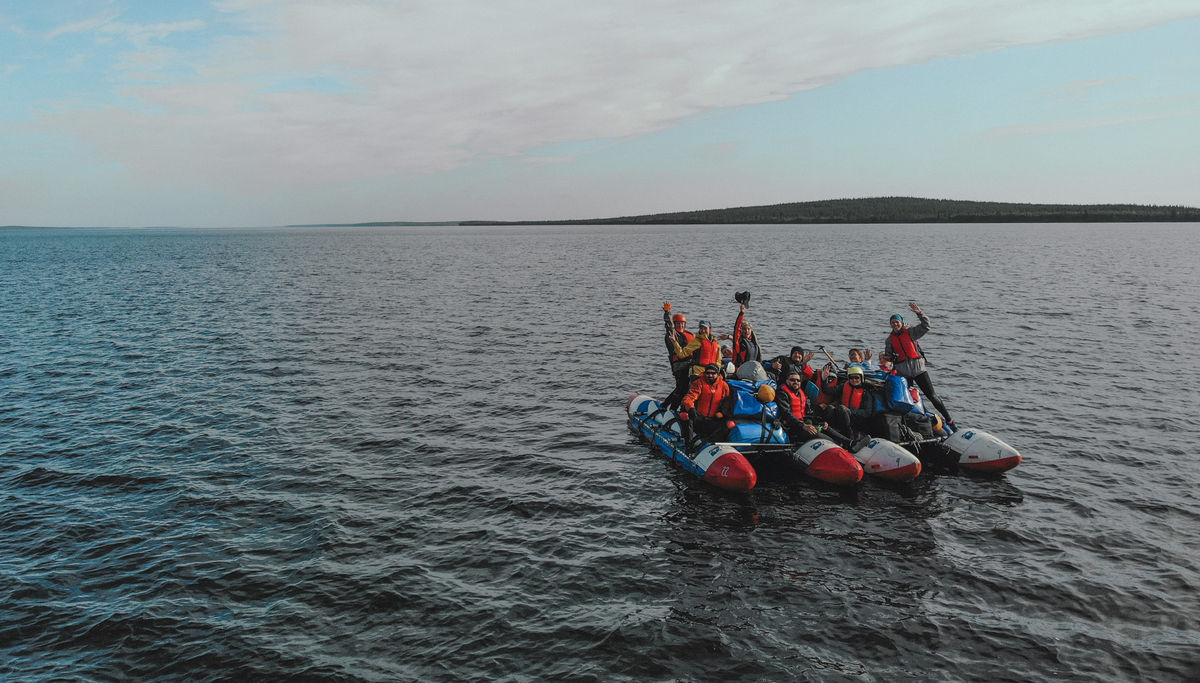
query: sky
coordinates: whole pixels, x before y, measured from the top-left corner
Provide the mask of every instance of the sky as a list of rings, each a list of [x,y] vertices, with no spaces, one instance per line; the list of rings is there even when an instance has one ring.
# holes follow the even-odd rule
[[[549,220],[619,216],[854,197],[906,196],[985,201],[1200,205],[1200,0],[724,0],[110,0],[0,0],[0,225],[113,226],[261,226],[378,221]]]

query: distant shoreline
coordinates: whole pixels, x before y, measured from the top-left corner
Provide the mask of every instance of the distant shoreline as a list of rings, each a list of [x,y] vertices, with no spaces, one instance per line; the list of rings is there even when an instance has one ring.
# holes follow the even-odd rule
[[[804,225],[823,224],[1006,223],[1200,222],[1200,208],[1180,206],[1150,206],[1127,204],[1108,204],[1094,205],[981,202],[903,197],[844,199],[593,219],[505,221],[479,220],[429,222],[407,221],[384,221],[360,223],[291,225],[286,227],[468,226],[570,225],[792,224]]]
[[[591,219],[501,221],[495,220],[427,221],[380,221],[345,223],[316,223],[279,225],[262,227],[306,228],[315,227],[493,226],[682,225],[786,225],[918,224],[1057,223],[1111,223],[1200,222],[1200,207],[1122,204],[1048,204],[983,202],[903,197],[843,199]],[[105,226],[39,226],[5,225],[0,230],[64,227],[88,227],[101,228]]]

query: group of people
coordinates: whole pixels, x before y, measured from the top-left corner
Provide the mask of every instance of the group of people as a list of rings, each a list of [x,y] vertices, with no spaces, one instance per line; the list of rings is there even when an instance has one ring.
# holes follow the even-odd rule
[[[919,322],[910,327],[898,313],[889,319],[891,330],[875,363],[870,349],[850,349],[844,369],[836,366],[833,360],[818,371],[809,366],[816,354],[796,345],[788,353],[763,362],[763,350],[751,325],[746,321],[747,305],[742,301],[732,335],[715,334],[710,320],[700,320],[695,334],[687,329],[687,315],[671,312],[670,303],[664,302],[665,341],[676,386],[662,404],[678,413],[686,438],[701,437],[714,441],[727,427],[732,390],[724,378],[726,363],[740,369],[747,363],[759,364],[776,387],[774,395],[779,421],[793,443],[799,443],[822,435],[849,449],[866,436],[866,420],[871,416],[873,404],[865,375],[879,371],[902,376],[917,386],[949,426],[954,422],[936,393],[918,340],[930,330],[930,320],[914,301],[908,306]],[[731,346],[722,346],[721,341],[732,341]]]

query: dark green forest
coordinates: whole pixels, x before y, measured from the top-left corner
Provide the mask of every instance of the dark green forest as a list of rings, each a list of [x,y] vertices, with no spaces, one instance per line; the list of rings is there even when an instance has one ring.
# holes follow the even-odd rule
[[[1200,221],[1200,209],[1181,206],[1148,206],[1125,204],[1080,205],[983,202],[903,197],[885,197],[818,201],[583,220],[506,222],[470,221],[463,225],[532,224],[593,225],[620,224],[818,224],[908,223],[1098,222]]]
[[[362,227],[369,226],[463,225],[468,226],[513,225],[630,225],[679,224],[853,224],[876,223],[1020,223],[1089,222],[1200,222],[1200,209],[1186,206],[1159,206],[1124,204],[1079,205],[984,202],[903,197],[828,200],[608,218],[561,220],[492,221],[484,220],[427,222],[415,221],[383,221],[347,224],[320,224]]]

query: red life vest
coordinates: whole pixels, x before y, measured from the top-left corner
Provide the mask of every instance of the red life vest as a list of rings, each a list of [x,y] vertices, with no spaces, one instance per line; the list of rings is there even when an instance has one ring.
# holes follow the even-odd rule
[[[819,390],[814,399],[815,403],[822,406],[830,404],[835,402],[836,398],[833,391],[837,386],[837,378],[836,374],[830,374],[828,378],[822,383],[820,377],[815,374],[810,381],[818,385]]]
[[[677,343],[682,336],[683,340],[680,344],[681,347],[686,345],[694,339],[694,334],[693,333],[686,331],[681,332],[674,332]],[[683,360],[684,359],[678,358],[673,353],[670,357],[672,362]]]
[[[893,352],[897,355],[896,362],[907,360],[913,360],[921,357],[919,346],[916,343],[912,338],[908,328],[904,328],[899,332],[892,332],[889,337],[889,343]]]
[[[792,391],[785,383],[780,388],[788,394],[790,398],[791,414],[797,420],[803,420],[806,412],[807,397],[803,391],[798,394]]]
[[[714,339],[700,338],[700,347],[693,354],[693,364],[703,367],[711,363],[716,363],[720,364],[721,358],[721,348],[718,342]]]
[[[682,403],[683,408],[688,408],[689,399],[693,394],[697,394],[692,402],[698,415],[709,418],[718,417],[721,402],[730,395],[730,388],[723,378],[718,377],[715,383],[710,384],[703,378],[694,379],[692,386]]]
[[[846,407],[852,409],[860,409],[862,406],[862,401],[864,394],[864,390],[860,387],[853,387],[848,383],[842,387],[841,404]]]

